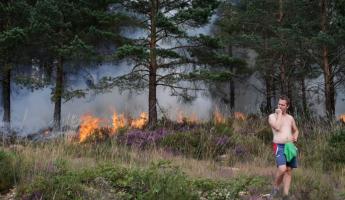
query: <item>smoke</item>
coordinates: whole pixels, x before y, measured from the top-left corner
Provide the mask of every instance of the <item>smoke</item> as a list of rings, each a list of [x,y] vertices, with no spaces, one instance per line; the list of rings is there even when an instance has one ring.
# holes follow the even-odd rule
[[[84,98],[70,100],[62,105],[62,126],[67,126],[76,128],[79,124],[80,115],[87,113],[106,119],[110,120],[114,112],[121,113],[125,113],[134,117],[139,116],[139,112],[148,112],[148,91],[144,91],[140,93],[127,91],[120,92],[119,88],[114,87],[109,93],[97,94],[90,93]],[[51,100],[51,88],[47,87],[42,89],[32,91],[28,89],[22,89],[14,84],[11,100],[12,127],[22,135],[26,135],[48,127],[52,126],[54,106]],[[159,115],[167,117],[174,120],[181,111],[188,116],[194,114],[201,120],[209,120],[217,102],[214,102],[209,93],[204,91],[197,92],[197,97],[193,102],[185,103],[175,96],[171,96],[169,88],[157,87],[158,110]],[[260,105],[264,97],[259,91],[265,88],[255,75],[251,75],[246,81],[236,82],[236,94],[235,111],[250,113],[256,113],[260,110]],[[118,76],[129,72],[131,68],[126,62],[121,63],[104,63],[96,69],[91,70],[86,73],[80,72],[80,74],[74,76],[73,88],[84,88],[96,82],[104,76]],[[191,29],[187,32],[194,35],[201,34],[209,34],[216,19],[216,14],[211,19],[211,23],[203,27],[195,29]],[[345,113],[345,105],[343,100],[345,97],[345,93],[338,93],[336,103],[336,114]],[[128,29],[121,32],[131,38],[139,38],[146,34],[145,32],[133,29]],[[246,49],[249,58],[247,60],[250,66],[255,66],[255,52]],[[316,109],[322,113],[323,100],[321,98],[320,103],[315,103]],[[318,102],[318,96],[314,95],[310,102]],[[3,111],[0,107],[0,116],[3,116]],[[219,108],[222,110],[227,108],[224,104],[224,108]],[[86,80],[79,77],[88,77]],[[0,123],[0,127],[4,126]]]
[[[62,126],[67,126],[75,129],[79,124],[80,116],[87,113],[102,118],[110,120],[114,112],[127,114],[134,117],[138,117],[141,112],[148,112],[148,91],[139,92],[127,91],[120,92],[119,88],[115,87],[110,92],[101,94],[93,94],[92,92],[84,98],[75,98],[67,102],[62,104]],[[41,89],[32,91],[28,89],[21,89],[14,84],[13,89],[14,93],[11,97],[12,105],[11,109],[12,119],[12,128],[17,131],[21,135],[26,135],[38,131],[43,128],[52,127],[54,106],[51,100],[51,93],[52,89],[48,87]],[[186,104],[180,101],[178,97],[170,95],[170,90],[167,88],[157,87],[157,97],[159,105],[158,110],[161,116],[165,116],[175,120],[179,110],[183,111],[188,116],[189,113],[195,113],[201,119],[208,119],[212,109],[212,102],[210,98],[199,93],[197,99],[190,104]],[[88,72],[89,76],[92,80],[81,80],[78,82],[74,82],[73,88],[86,88],[90,81],[95,83],[104,76],[117,76],[122,75],[128,72],[130,68],[124,61],[123,63],[113,64],[112,63],[104,64],[95,69]],[[77,75],[82,77],[82,73]]]

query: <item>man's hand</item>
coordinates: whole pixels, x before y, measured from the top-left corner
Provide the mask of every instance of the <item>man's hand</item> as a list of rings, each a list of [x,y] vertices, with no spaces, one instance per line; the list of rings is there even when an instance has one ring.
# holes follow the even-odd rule
[[[282,110],[280,108],[276,108],[278,109],[275,109],[275,113],[278,115],[282,114]]]
[[[293,142],[297,142],[298,136],[296,135],[292,135],[292,138]]]

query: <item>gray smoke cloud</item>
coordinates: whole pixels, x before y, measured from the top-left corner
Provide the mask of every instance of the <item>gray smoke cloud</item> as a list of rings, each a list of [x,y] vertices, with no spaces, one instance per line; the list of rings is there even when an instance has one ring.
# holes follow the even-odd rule
[[[148,108],[148,91],[138,93],[127,91],[120,92],[119,88],[114,87],[109,93],[99,94],[89,94],[84,98],[70,100],[62,105],[62,124],[72,127],[78,127],[80,116],[87,113],[110,120],[114,112],[130,114],[133,118],[139,116],[140,112],[147,112]],[[18,131],[22,135],[32,133],[52,125],[54,105],[51,101],[51,88],[47,87],[39,90],[31,91],[27,89],[20,89],[14,85],[15,92],[11,95],[12,105],[12,127]],[[228,109],[225,105],[218,105],[218,102],[214,102],[207,90],[198,92],[197,97],[193,102],[187,103],[182,102],[178,97],[171,96],[168,88],[159,87],[157,90],[157,97],[159,105],[158,110],[161,116],[165,116],[171,119],[175,120],[179,112],[183,112],[187,116],[195,115],[201,120],[209,120],[214,110],[217,105],[222,108],[218,108],[223,112]],[[248,113],[258,113],[260,109],[260,104],[264,99],[264,95],[260,91],[264,91],[264,86],[257,76],[257,74],[254,74],[246,80],[240,82],[236,82],[236,98],[234,111],[238,111]],[[97,82],[102,76],[115,76],[127,73],[132,68],[125,62],[121,63],[104,63],[96,69],[89,71],[91,82]],[[324,113],[323,99],[318,94],[309,94],[308,101],[312,102],[313,109],[319,114]],[[345,106],[344,102],[345,96],[344,92],[339,91],[336,98],[336,116],[345,112]],[[210,34],[213,24],[216,19],[216,14],[211,19],[211,23],[203,27],[195,29],[189,29],[189,34]],[[238,52],[247,54],[247,63],[251,66],[255,66],[256,53],[251,50],[237,49]],[[139,38],[148,33],[135,29],[126,29],[121,33],[132,38]],[[74,88],[85,88],[89,81],[81,80],[74,83]],[[318,79],[311,80],[310,84],[321,81]],[[0,110],[0,116],[3,116],[3,110]],[[162,42],[162,46],[168,45]],[[0,122],[0,128],[4,125]]]

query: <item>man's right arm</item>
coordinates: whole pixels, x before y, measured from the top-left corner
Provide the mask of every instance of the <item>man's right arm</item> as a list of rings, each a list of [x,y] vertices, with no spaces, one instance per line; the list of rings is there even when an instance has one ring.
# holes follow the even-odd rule
[[[270,125],[274,130],[279,131],[281,127],[282,121],[282,115],[280,114],[271,114],[270,116],[269,114],[269,118],[268,120]]]

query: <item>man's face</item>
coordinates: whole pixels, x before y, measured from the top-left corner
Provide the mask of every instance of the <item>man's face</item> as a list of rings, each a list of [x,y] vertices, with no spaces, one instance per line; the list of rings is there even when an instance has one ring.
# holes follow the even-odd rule
[[[285,100],[279,99],[278,104],[278,108],[282,110],[283,114],[284,113],[286,112],[288,108],[287,101]]]

